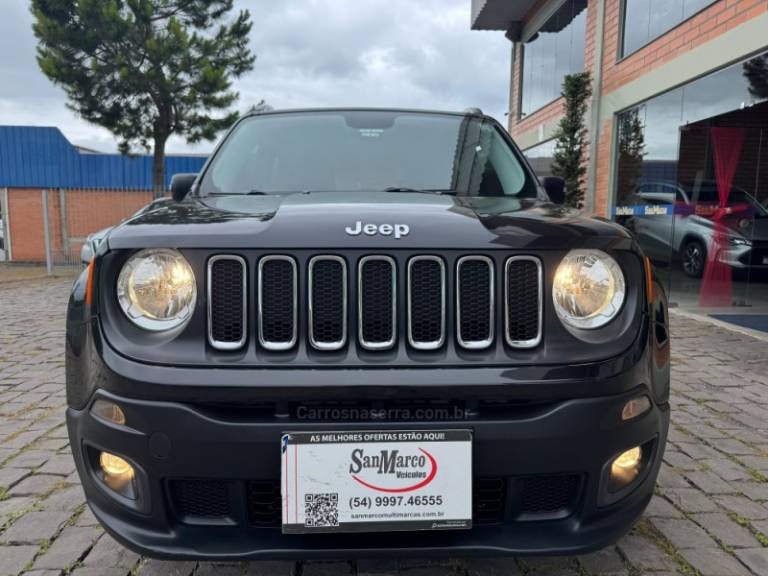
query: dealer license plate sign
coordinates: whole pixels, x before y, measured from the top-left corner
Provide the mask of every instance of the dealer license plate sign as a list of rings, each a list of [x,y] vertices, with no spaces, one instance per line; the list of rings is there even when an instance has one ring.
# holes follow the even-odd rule
[[[472,434],[470,430],[439,430],[435,431],[359,431],[349,432],[287,433],[282,436],[282,531],[288,533],[355,532],[466,529],[472,526]]]

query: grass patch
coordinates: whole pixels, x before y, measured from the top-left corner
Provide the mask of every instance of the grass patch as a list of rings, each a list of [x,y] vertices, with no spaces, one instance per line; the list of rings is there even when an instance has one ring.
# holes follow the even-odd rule
[[[667,538],[650,522],[647,519],[643,518],[635,524],[632,532],[638,535],[643,536],[651,540],[661,548],[666,553],[673,558],[678,565],[678,572],[686,576],[700,576],[699,571],[694,568],[691,564],[687,562]]]
[[[0,487],[0,502],[4,501],[10,498],[10,495],[5,487]]]
[[[767,476],[758,470],[749,467],[745,467],[747,471],[752,478],[758,482],[763,483],[768,483],[768,476]]]
[[[7,517],[4,523],[0,524],[0,534],[9,528],[15,521],[29,512],[42,510],[39,503],[35,502],[24,508],[17,511],[13,513]]]
[[[752,525],[750,520],[733,512],[728,512],[728,516],[735,522],[741,526],[747,528],[763,547],[768,547],[768,536],[759,531]]]
[[[763,547],[768,547],[768,536],[754,529],[753,534],[755,537]]]

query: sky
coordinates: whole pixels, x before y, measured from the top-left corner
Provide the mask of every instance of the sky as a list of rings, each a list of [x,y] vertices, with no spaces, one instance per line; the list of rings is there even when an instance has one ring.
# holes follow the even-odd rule
[[[234,84],[241,97],[235,108],[245,110],[262,99],[275,108],[338,106],[384,106],[460,110],[474,105],[506,124],[510,57],[510,45],[501,32],[470,31],[470,0],[235,0],[235,10],[249,9],[253,22],[250,46],[257,57],[254,69]],[[1,0],[3,17],[0,21],[0,125],[58,126],[73,143],[104,152],[116,151],[116,141],[108,131],[84,121],[66,107],[66,97],[62,89],[53,85],[39,70],[35,57],[36,40],[31,30],[32,20],[27,0]],[[190,146],[183,139],[172,138],[166,151],[205,153],[212,149],[213,142]]]

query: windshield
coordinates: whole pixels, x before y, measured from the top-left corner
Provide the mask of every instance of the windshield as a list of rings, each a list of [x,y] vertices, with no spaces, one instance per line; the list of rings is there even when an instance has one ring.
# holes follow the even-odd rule
[[[417,191],[478,196],[536,196],[536,185],[515,152],[493,123],[481,117],[389,111],[329,111],[270,114],[248,118],[239,123],[217,152],[201,183],[201,194],[276,194],[306,191],[366,191],[385,190],[395,192]]]

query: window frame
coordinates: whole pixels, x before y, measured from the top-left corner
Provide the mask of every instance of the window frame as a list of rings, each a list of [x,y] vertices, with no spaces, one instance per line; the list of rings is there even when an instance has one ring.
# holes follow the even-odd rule
[[[545,108],[561,99],[562,94],[527,113],[523,112],[523,103],[524,99],[523,92],[526,56],[528,41],[521,39],[519,43],[520,63],[520,68],[518,80],[517,101],[517,109],[516,120],[519,122],[533,116]],[[527,37],[529,39],[539,33],[540,31],[566,2],[572,2],[575,0],[563,0],[558,3],[556,8],[540,26]],[[584,48],[586,51],[586,40],[589,27],[589,23],[587,20],[584,31]],[[580,72],[587,70],[587,63],[585,58],[584,64]],[[588,11],[589,3],[587,3],[587,11]],[[623,5],[625,0],[621,0]]]
[[[625,52],[626,19],[627,9],[627,3],[632,0],[621,0],[620,4],[619,19],[618,49],[615,63],[618,64],[663,38],[674,31],[679,27],[708,9],[721,0],[711,0],[710,3],[685,18],[658,36],[651,38],[645,43],[630,52]]]

